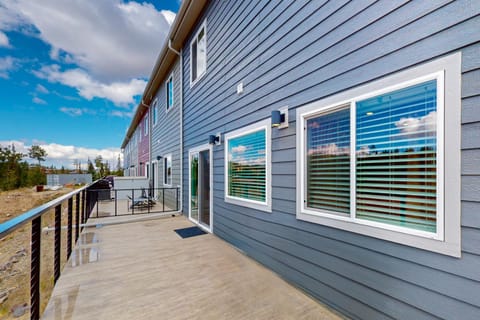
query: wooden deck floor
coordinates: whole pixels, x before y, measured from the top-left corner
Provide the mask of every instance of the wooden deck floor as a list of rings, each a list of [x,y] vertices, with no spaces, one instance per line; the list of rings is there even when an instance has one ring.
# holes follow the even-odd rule
[[[208,234],[182,239],[172,230],[193,226],[190,222],[182,216],[105,226],[98,228],[84,228],[84,243],[78,246],[58,281],[42,319],[230,319],[341,319],[338,315],[289,284],[272,272],[236,250],[227,243],[212,234]]]

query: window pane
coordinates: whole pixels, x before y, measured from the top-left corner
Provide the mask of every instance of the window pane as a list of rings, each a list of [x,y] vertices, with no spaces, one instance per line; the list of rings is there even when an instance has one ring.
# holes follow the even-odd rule
[[[153,123],[156,124],[157,122],[157,104],[155,103],[153,107]]]
[[[257,131],[240,137],[228,139],[228,195],[246,199],[264,202],[266,201],[266,159],[265,155],[266,149],[266,129]]]
[[[205,72],[206,68],[206,39],[204,29],[202,29],[199,34],[198,36],[197,59],[197,75],[200,75]]]
[[[194,81],[197,77],[197,42],[196,40],[192,43],[191,50],[191,65],[192,81]]]
[[[172,105],[173,107],[173,80],[171,77],[168,81],[167,86],[167,109],[169,109]]]
[[[307,120],[307,156],[306,203],[307,207],[331,211],[336,213],[349,214],[350,210],[350,109],[347,107],[336,111],[313,118]]]
[[[190,206],[191,214],[191,218],[197,221],[198,221],[198,154],[193,154],[195,155],[191,155],[191,164],[190,171],[191,169],[190,194],[191,201]]]
[[[171,173],[172,167],[171,169],[172,163],[171,156],[166,156],[164,159],[164,184],[169,185],[173,184],[172,183],[172,171]]]
[[[356,206],[357,218],[363,219],[432,232],[436,232],[436,128],[436,118],[437,100],[436,79],[427,82],[357,102],[356,162],[357,178],[357,195]]]

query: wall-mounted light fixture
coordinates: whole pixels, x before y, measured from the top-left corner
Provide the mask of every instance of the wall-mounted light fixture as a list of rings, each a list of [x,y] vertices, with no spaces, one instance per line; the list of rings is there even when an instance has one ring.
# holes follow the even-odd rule
[[[214,145],[220,145],[221,143],[221,135],[222,134],[218,133],[215,135],[209,135],[209,144]]]
[[[130,168],[134,168],[136,166],[132,165],[131,164]]]
[[[162,155],[161,157],[160,155],[155,158],[159,161],[162,159]]]
[[[288,107],[284,107],[277,110],[272,111],[271,116],[271,126],[278,129],[287,128],[288,126]]]
[[[140,165],[143,165],[145,163],[143,162],[139,162]]]

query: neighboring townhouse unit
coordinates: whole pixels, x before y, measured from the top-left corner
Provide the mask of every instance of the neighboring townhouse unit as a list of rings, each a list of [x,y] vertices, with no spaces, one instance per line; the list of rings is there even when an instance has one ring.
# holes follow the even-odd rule
[[[172,208],[176,207],[177,191],[181,183],[181,130],[180,119],[181,115],[180,78],[180,59],[178,56],[176,61],[172,63],[170,71],[168,70],[154,97],[153,103],[150,108],[150,112],[152,115],[152,160],[151,160],[153,171],[152,182],[152,186],[156,189],[155,194],[156,198],[164,195],[160,193],[165,193],[165,202],[166,206]],[[156,188],[163,188],[163,191]]]
[[[166,103],[165,88],[169,75],[173,73],[177,114],[156,110],[166,116],[164,124],[152,127],[152,158],[175,153],[174,141],[178,136],[181,166],[175,172],[182,181],[182,213],[202,228],[224,239],[320,301],[355,319],[403,318],[408,319],[446,318],[478,319],[480,312],[480,33],[480,3],[476,1],[236,1],[221,0],[203,1],[184,0],[143,95],[142,105],[157,106]],[[180,136],[167,135],[177,124],[181,130]]]
[[[137,130],[139,130],[138,151],[139,170],[138,175],[149,176],[150,150],[150,122],[149,111],[147,110],[144,114],[139,125]]]

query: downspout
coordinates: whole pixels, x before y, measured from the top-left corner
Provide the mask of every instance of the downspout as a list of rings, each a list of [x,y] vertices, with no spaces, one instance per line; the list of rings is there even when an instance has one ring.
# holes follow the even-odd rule
[[[173,48],[171,44],[171,38],[168,41],[168,48],[179,57],[180,69],[180,75],[179,79],[180,85],[180,101],[179,105],[180,111],[180,127],[179,125],[180,133],[180,147],[179,145],[180,153],[180,185],[179,196],[180,200],[179,207],[179,211],[183,211],[183,55],[178,51]]]

